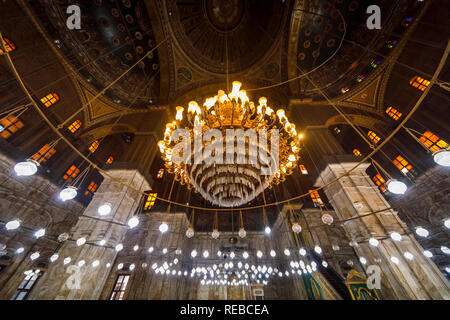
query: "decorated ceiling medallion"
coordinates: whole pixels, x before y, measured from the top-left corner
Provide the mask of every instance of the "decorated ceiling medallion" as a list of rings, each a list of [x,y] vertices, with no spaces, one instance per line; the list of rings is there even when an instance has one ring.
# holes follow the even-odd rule
[[[169,173],[175,174],[175,180],[192,188],[213,204],[224,207],[235,207],[243,205],[257,197],[263,190],[283,181],[297,165],[301,136],[297,134],[294,124],[289,122],[282,108],[276,112],[268,106],[266,97],[259,98],[259,105],[255,105],[247,96],[245,91],[240,90],[241,82],[234,81],[232,91],[228,94],[219,89],[218,95],[206,99],[201,107],[194,101],[190,101],[186,113],[184,107],[177,107],[176,120],[167,124],[164,139],[157,142]]]

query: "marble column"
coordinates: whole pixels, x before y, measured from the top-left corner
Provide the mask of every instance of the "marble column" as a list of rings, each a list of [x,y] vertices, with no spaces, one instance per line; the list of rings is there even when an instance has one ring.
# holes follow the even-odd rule
[[[339,220],[357,218],[343,223],[343,227],[349,239],[359,243],[355,248],[357,255],[367,260],[366,268],[370,265],[378,265],[381,270],[381,294],[383,299],[450,299],[450,289],[449,284],[432,260],[423,255],[423,249],[416,240],[413,234],[401,220],[385,199],[366,173],[369,163],[363,163],[349,174],[325,187],[324,191],[335,210]],[[330,156],[325,159],[322,171],[316,181],[317,186],[326,184],[356,165],[355,158],[350,156]],[[401,241],[395,241],[390,238],[392,232],[397,232],[402,235]],[[370,245],[367,240],[372,237],[378,239],[379,243],[377,247]],[[414,257],[411,261],[403,256],[405,252],[410,252]]]
[[[106,176],[84,213],[72,229],[70,240],[64,242],[58,252],[59,256],[58,260],[50,264],[48,268],[31,293],[28,299],[99,299],[106,280],[117,256],[116,245],[123,242],[125,234],[129,229],[127,222],[135,213],[142,194],[123,185],[119,181],[130,185],[137,190],[145,191],[150,189],[147,181],[141,173],[135,169],[113,168],[107,172],[112,178]],[[106,216],[98,216],[98,207],[106,202],[110,203],[112,209],[110,214]],[[86,237],[87,243],[78,247],[75,241],[81,237]],[[63,260],[69,256],[71,263],[64,264]],[[99,265],[95,267],[91,264],[98,259]],[[106,240],[106,245],[99,245],[102,239]],[[80,266],[80,261],[84,260],[84,265]]]

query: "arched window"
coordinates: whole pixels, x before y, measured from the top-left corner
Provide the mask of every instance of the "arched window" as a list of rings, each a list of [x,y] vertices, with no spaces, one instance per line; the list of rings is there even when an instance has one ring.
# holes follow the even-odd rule
[[[448,143],[441,139],[430,131],[426,131],[419,139],[431,152],[435,152],[441,149],[448,147]]]
[[[372,179],[377,186],[378,186],[381,191],[385,192],[386,190],[386,182],[384,178],[379,174],[376,174]]]
[[[395,159],[392,161],[403,174],[406,174],[412,170],[413,168],[411,164],[401,156],[400,155]]]
[[[357,149],[354,149],[353,152],[354,155],[358,157],[362,157],[362,156],[361,152]]]
[[[2,119],[0,122],[0,136],[5,139],[9,138],[9,137],[23,127],[25,125],[15,116],[11,115]]]
[[[426,91],[425,90],[429,85],[431,82],[422,78],[418,76],[416,76],[410,80],[410,84],[414,87],[422,91]]]
[[[324,204],[323,203],[322,199],[321,199],[317,190],[309,190],[309,193],[313,202],[314,202],[315,206],[320,205]]]
[[[97,149],[99,147],[99,143],[98,140],[95,140],[94,143],[93,141],[89,147],[89,151],[92,153],[94,153]]]
[[[69,124],[68,130],[73,133],[75,132],[81,127],[82,123],[80,120],[75,120],[70,126]]]
[[[391,106],[389,106],[386,110],[386,114],[388,114],[388,116],[395,120],[398,120],[402,115],[403,114],[396,109]]]
[[[93,181],[91,181],[87,188],[87,189],[84,194],[85,196],[92,195],[93,195],[96,190],[97,190],[98,186],[98,184]]]
[[[368,134],[369,139],[376,144],[382,139],[373,131],[369,131]]]
[[[64,175],[63,174],[63,179],[68,181],[69,182],[70,182],[78,175],[80,171],[75,165],[71,165]]]
[[[115,157],[111,156],[107,159],[106,163],[108,164],[112,164],[114,162],[114,158]]]
[[[45,144],[39,151],[32,156],[32,160],[33,159],[40,163],[46,162],[49,158],[54,155],[56,151],[54,148],[50,148],[50,146],[49,144]]]
[[[47,107],[47,108],[51,106],[60,100],[59,95],[55,93],[49,93],[44,97],[39,100],[45,105],[43,106]]]
[[[157,179],[162,179],[164,175],[164,170],[165,172],[164,168],[163,168],[159,169],[159,170],[157,174]]]
[[[110,300],[123,300],[123,296],[124,296],[128,281],[130,277],[130,275],[126,274],[119,274],[116,281],[112,292],[110,298]]]
[[[4,42],[4,46],[7,52],[10,52],[15,50],[16,48],[13,42],[7,38],[5,37],[3,37]],[[4,53],[1,45],[0,47],[0,54],[2,54]]]
[[[157,194],[158,193],[150,193],[145,200],[143,208],[144,211],[150,210],[154,205],[156,200]]]

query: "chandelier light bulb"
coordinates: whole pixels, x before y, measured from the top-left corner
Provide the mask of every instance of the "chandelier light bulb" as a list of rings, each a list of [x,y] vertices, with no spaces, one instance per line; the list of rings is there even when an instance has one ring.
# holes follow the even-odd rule
[[[135,252],[139,249],[139,245],[135,245],[133,248],[133,249]]]
[[[322,222],[327,225],[331,225],[332,224],[334,220],[332,216],[328,213],[323,213],[321,217]]]
[[[300,248],[302,249],[299,249],[299,254],[303,256],[305,256],[307,252],[306,251],[304,248]]]
[[[444,226],[448,229],[450,229],[450,219],[446,219],[444,222]]]
[[[265,230],[265,234],[268,235],[271,233],[271,228],[268,226],[266,226],[264,232]]]
[[[152,253],[154,250],[153,246],[152,248],[151,246],[148,250],[149,253]]]
[[[333,251],[339,251],[340,250],[340,246],[336,244],[333,244],[332,247]]]
[[[235,258],[235,253],[232,251],[230,254],[230,258],[233,259]]]
[[[396,232],[392,232],[394,233],[390,233],[392,234],[390,235],[393,240],[396,241],[401,241],[402,237],[399,233]]]
[[[206,249],[203,253],[203,257],[206,258],[210,257],[209,256],[209,253]]]
[[[162,253],[165,254],[169,251],[168,250],[167,248],[163,248]]]
[[[102,239],[99,243],[99,245],[103,246],[104,245],[106,244],[106,240],[104,239]]]
[[[82,260],[78,262],[78,266],[81,267],[85,265],[85,260]]]
[[[319,254],[323,253],[322,252],[322,250],[320,246],[315,246],[314,251]]]
[[[17,163],[14,167],[14,169],[15,173],[19,176],[29,176],[34,175],[37,171],[37,166],[38,168],[39,164],[37,161],[30,159],[27,160],[22,162]]]
[[[14,220],[7,222],[5,226],[7,230],[14,230],[20,227],[20,221],[16,219],[17,220]]]
[[[100,260],[96,260],[92,262],[92,267],[94,267],[94,268],[98,266],[100,262],[98,261]]]
[[[34,260],[38,258],[39,258],[40,254],[39,252],[33,252],[35,253],[31,254],[30,258],[32,259],[30,260]]]
[[[416,234],[422,237],[428,237],[429,233],[429,231],[422,227],[417,227],[415,231],[416,231]]]
[[[375,247],[377,247],[379,243],[379,242],[378,240],[374,238],[370,238],[369,240],[369,244]]]
[[[191,251],[191,257],[194,258],[197,256],[197,252],[195,249]]]
[[[432,252],[428,250],[424,250],[423,253],[426,257],[430,258],[434,257],[433,256]]]
[[[59,255],[58,254],[54,254],[50,257],[50,261],[52,262],[56,261],[59,257]]]
[[[164,233],[168,231],[169,227],[168,227],[167,223],[163,222],[159,227],[159,231],[164,234]]]
[[[34,233],[34,236],[37,238],[39,238],[45,235],[45,229],[42,228],[40,229]]]
[[[25,251],[24,250],[24,249],[25,248],[21,247],[16,250],[16,254],[20,254]]]
[[[389,259],[394,263],[397,264],[399,263],[399,259],[397,257],[393,256]]]
[[[405,258],[409,260],[412,260],[414,258],[413,254],[412,254],[409,252],[405,252],[404,255]]]
[[[121,251],[123,248],[123,244],[118,244],[115,246],[115,250],[117,251]]]
[[[139,219],[137,217],[133,217],[129,219],[127,225],[128,223],[128,226],[132,229],[136,227],[139,223]],[[160,229],[161,231],[161,227],[160,225]]]
[[[403,194],[407,191],[407,187],[406,184],[400,181],[393,179],[392,179],[387,182],[387,187],[389,191],[390,192],[394,194]]]
[[[295,233],[300,233],[302,230],[302,228],[298,222],[293,222],[292,225],[292,231]]]
[[[239,230],[238,234],[240,238],[245,238],[247,233],[246,234],[246,229],[245,231],[244,227],[241,227]]]
[[[86,242],[86,238],[82,237],[82,238],[77,239],[76,244],[79,246],[84,245]]]
[[[216,239],[219,238],[220,234],[220,231],[219,233],[218,229],[215,228],[211,234],[212,238]]]
[[[263,254],[262,251],[258,250],[257,252],[257,256],[258,258],[262,258]]]
[[[289,249],[286,248],[284,251],[284,253],[286,256],[290,256],[290,253]]]
[[[276,252],[272,249],[270,252],[271,257],[275,257],[276,256]]]
[[[75,198],[77,194],[77,188],[76,188],[72,186],[69,186],[60,191],[59,195],[60,199],[64,202],[68,200],[71,200]]]
[[[450,150],[445,149],[441,149],[433,153],[433,160],[439,165],[448,167],[449,165],[450,167]]]
[[[111,205],[110,203],[106,203],[98,207],[98,212],[100,216],[105,216],[111,213]]]
[[[361,263],[361,264],[365,265],[367,262],[367,261],[364,257],[360,257],[359,259]]]
[[[193,228],[191,227],[189,227],[186,231],[186,236],[187,238],[191,238],[193,237],[195,233]]]
[[[446,246],[441,246],[441,248],[440,248],[442,252],[448,255],[449,253],[450,255],[450,249]]]
[[[71,262],[71,258],[70,257],[66,257],[63,261],[64,265],[66,265]]]
[[[243,256],[244,259],[247,259],[249,256],[248,252],[246,251],[244,251]]]

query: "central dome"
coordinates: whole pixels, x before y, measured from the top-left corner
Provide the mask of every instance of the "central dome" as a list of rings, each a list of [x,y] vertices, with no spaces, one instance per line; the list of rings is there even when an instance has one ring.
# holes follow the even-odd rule
[[[240,22],[244,14],[245,1],[237,0],[205,0],[206,9],[206,13],[210,21],[215,27],[221,31],[229,31],[235,28]]]

